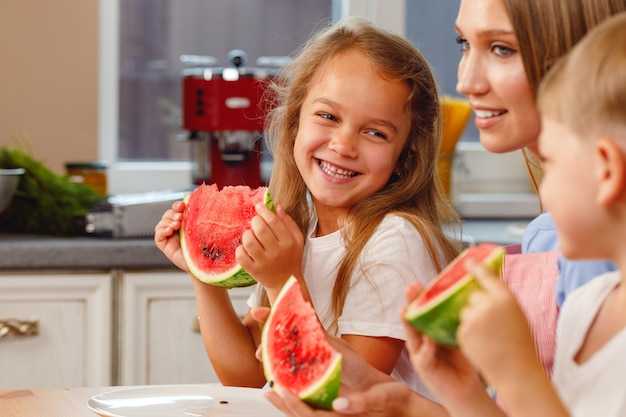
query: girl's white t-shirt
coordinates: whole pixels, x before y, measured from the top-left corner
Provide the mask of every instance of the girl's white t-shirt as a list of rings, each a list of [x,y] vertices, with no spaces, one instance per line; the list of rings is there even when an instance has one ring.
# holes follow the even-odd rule
[[[420,234],[410,222],[396,215],[387,215],[381,223],[364,248],[351,279],[351,284],[342,313],[338,321],[338,335],[348,334],[378,337],[388,337],[402,340],[406,338],[400,315],[401,309],[405,304],[405,289],[410,283],[418,281],[426,286],[435,278],[436,272]],[[328,330],[332,321],[331,310],[332,289],[335,281],[338,267],[345,254],[345,245],[340,231],[322,237],[313,237],[317,222],[314,217],[305,242],[303,261],[303,273],[313,305],[324,327]],[[401,354],[391,376],[404,383],[414,390],[432,399],[432,395],[427,391],[417,375],[411,364],[406,347]],[[256,290],[249,300],[250,307],[258,305],[260,292]]]

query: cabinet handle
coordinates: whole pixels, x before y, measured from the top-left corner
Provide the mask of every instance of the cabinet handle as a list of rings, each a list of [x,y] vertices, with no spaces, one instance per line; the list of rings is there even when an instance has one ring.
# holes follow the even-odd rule
[[[39,334],[39,324],[37,320],[31,321],[23,321],[12,319],[6,320],[0,320],[0,339],[12,337],[18,337],[35,336]]]

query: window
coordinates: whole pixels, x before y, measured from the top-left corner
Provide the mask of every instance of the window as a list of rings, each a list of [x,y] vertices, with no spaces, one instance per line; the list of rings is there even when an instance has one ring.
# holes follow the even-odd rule
[[[228,66],[227,55],[233,48],[246,51],[248,58],[247,66],[253,67],[260,56],[287,56],[303,43],[319,26],[328,22],[332,15],[332,0],[178,0],[100,0],[101,28],[101,50],[100,147],[99,152],[103,159],[114,161],[109,172],[110,193],[120,193],[185,188],[191,184],[190,170],[191,148],[181,127],[181,94],[182,72],[186,65],[180,60],[183,55],[215,58],[216,62],[205,66]]]
[[[215,66],[226,66],[228,52],[234,49],[244,50],[248,55],[248,66],[255,66],[258,56],[288,56],[322,24],[345,15],[364,15],[376,23],[404,35],[420,49],[432,64],[443,93],[455,94],[456,69],[460,55],[454,40],[453,22],[459,5],[455,2],[433,2],[429,0],[131,0],[100,0],[100,60],[99,159],[113,161],[109,170],[109,192],[113,194],[185,188],[191,184],[191,145],[183,139],[187,133],[180,128],[182,70],[181,55],[211,56],[217,59]]]

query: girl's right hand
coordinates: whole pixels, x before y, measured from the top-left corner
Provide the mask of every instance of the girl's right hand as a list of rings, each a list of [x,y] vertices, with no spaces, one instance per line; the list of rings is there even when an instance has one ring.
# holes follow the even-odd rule
[[[163,215],[161,219],[155,227],[154,239],[157,246],[175,266],[186,272],[190,272],[184,259],[180,245],[179,231],[185,207],[184,201],[177,201],[173,203],[172,208],[166,211]]]

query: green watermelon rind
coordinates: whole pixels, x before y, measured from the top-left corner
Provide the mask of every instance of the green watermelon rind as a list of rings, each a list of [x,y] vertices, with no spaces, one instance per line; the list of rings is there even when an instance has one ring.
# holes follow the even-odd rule
[[[314,407],[328,410],[332,410],[332,402],[338,397],[341,381],[342,357],[339,353],[335,358],[329,368],[320,379],[320,381],[326,381],[319,383],[308,390],[300,394],[301,400]]]
[[[242,267],[238,264],[234,267],[220,274],[207,274],[199,268],[195,264],[188,255],[188,250],[183,234],[184,221],[180,231],[180,241],[181,249],[190,273],[195,278],[204,283],[229,289],[239,287],[247,287],[255,284],[256,280]],[[275,206],[268,189],[266,189],[263,200],[265,205],[273,211],[275,210]],[[183,201],[186,205],[192,193],[188,193],[183,197]]]
[[[411,303],[405,313],[404,317],[412,326],[432,340],[439,344],[454,347],[460,347],[456,335],[460,322],[460,312],[467,304],[470,295],[480,287],[473,274],[468,273],[459,281],[425,305],[417,307],[417,300]],[[493,272],[499,276],[502,267],[504,251],[502,246],[494,245],[493,249],[485,259],[481,262]],[[453,263],[455,264],[465,257],[459,256]]]
[[[316,408],[328,410],[332,410],[332,402],[338,397],[341,381],[342,355],[337,352],[333,361],[323,375],[319,377],[317,383],[312,384],[309,388],[299,393],[299,398],[306,403]],[[274,382],[274,377],[272,373],[272,367],[268,352],[267,344],[271,337],[270,334],[271,323],[273,322],[273,309],[263,328],[261,342],[262,361],[265,376],[273,390],[280,394],[288,388]],[[292,286],[297,284],[297,279],[291,276],[283,286],[273,305],[278,305],[285,294],[289,292]]]

